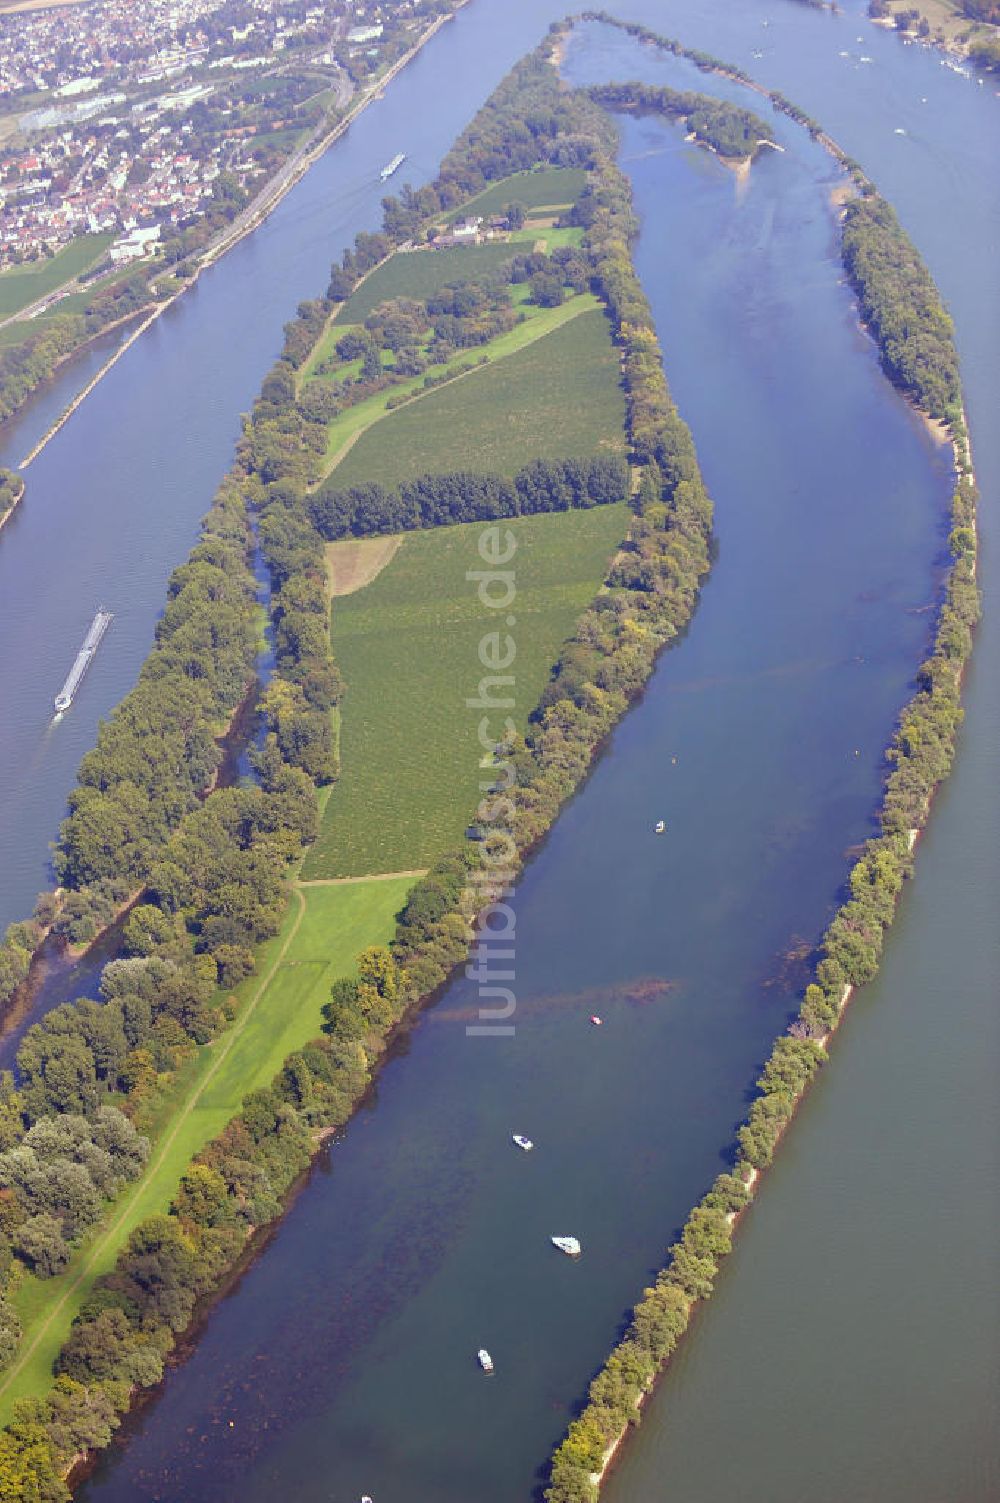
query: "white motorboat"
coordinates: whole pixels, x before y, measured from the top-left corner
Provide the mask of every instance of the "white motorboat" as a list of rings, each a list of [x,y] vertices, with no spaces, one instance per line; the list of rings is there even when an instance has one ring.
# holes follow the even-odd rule
[[[393,159],[380,170],[380,179],[384,182],[391,178],[406,159],[406,153],[399,153],[392,158]]]
[[[655,826],[655,833],[660,834],[665,833],[666,827],[664,819],[660,819]]]
[[[575,1258],[581,1254],[582,1248],[578,1239],[571,1236],[552,1236],[551,1241],[554,1246],[568,1256]]]
[[[531,1151],[534,1145],[531,1139],[520,1134],[512,1134],[512,1142],[519,1148],[524,1151]]]
[[[491,1356],[487,1349],[481,1347],[477,1354],[478,1361],[484,1373],[491,1374],[494,1370],[494,1364]]]

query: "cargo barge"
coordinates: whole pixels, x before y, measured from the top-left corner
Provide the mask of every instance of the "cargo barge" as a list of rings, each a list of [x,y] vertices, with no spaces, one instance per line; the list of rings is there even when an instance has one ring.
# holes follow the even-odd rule
[[[56,696],[54,702],[56,714],[60,715],[68,709],[72,703],[78,688],[113,618],[113,614],[101,608],[97,612],[61,690]]]

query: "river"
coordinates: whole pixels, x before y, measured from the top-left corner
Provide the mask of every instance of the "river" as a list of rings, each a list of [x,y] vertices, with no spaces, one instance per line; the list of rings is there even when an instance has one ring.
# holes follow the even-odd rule
[[[826,194],[830,161],[785,121],[778,126],[788,154],[762,160],[742,198],[730,174],[649,121],[624,130],[623,155],[644,225],[636,257],[658,321],[675,396],[692,425],[718,512],[720,557],[693,624],[530,869],[518,893],[517,1034],[510,1041],[465,1038],[470,988],[453,986],[383,1073],[376,1097],[323,1162],[265,1252],[210,1318],[197,1348],[83,1492],[88,1500],[375,1496],[378,1503],[507,1503],[528,1497],[548,1449],[677,1225],[719,1166],[758,1064],[792,1004],[798,974],[782,953],[818,934],[876,798],[882,749],[929,630],[948,466],[880,376],[841,282]],[[988,616],[969,681],[969,725],[955,778],[937,810],[881,983],[862,996],[763,1193],[718,1296],[651,1409],[642,1438],[612,1486],[630,1499],[741,1497],[988,1497],[990,1451],[980,1379],[989,1371],[990,1299],[983,1260],[997,1228],[987,946],[998,871],[987,819],[997,778],[997,633]],[[3,726],[22,791],[0,807],[9,918],[30,905],[77,756],[142,661],[168,570],[184,552],[291,308],[321,286],[330,256],[377,212],[377,166],[404,145],[420,182],[486,93],[560,8],[526,0],[474,0],[273,215],[132,349],[31,469],[29,499],[0,544],[0,607],[32,649],[29,672],[6,654],[7,700],[32,709]],[[989,175],[1000,125],[995,99],[863,22],[794,7],[645,1],[616,8],[753,69],[820,117],[896,202],[956,312],[985,507],[986,568],[1000,461],[987,417],[996,379],[996,197]],[[120,614],[70,718],[43,739],[51,690],[98,595]],[[687,83],[688,72],[615,41],[573,48],[574,77],[638,72]],[[964,1492],[914,1464],[893,1495],[902,1446],[954,1455],[956,1408],[968,1460]],[[545,1244],[560,1229],[582,1237],[586,1256],[570,1266]],[[529,1131],[540,1147],[527,1158],[510,1151],[508,1132]],[[487,1385],[472,1358],[485,1341],[499,1366]],[[643,1006],[635,982],[670,981],[667,993]],[[828,1492],[814,1488],[818,1446],[830,1452]],[[650,820],[668,815],[669,840],[649,839]],[[43,661],[60,620],[59,664]]]

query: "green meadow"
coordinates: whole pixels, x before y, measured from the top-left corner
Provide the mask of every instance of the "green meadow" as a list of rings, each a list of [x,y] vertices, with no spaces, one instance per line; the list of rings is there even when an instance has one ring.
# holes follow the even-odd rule
[[[477,548],[485,523],[472,523],[408,534],[390,563],[368,586],[333,601],[332,650],[347,683],[341,722],[342,776],[329,792],[318,840],[306,856],[303,875],[314,878],[401,871],[426,866],[460,839],[480,799],[478,723],[485,710],[467,707],[486,671],[477,655],[484,632],[507,629],[499,612],[482,605],[466,571],[484,567]],[[522,729],[577,618],[596,593],[627,527],[628,513],[624,504],[587,510],[542,515],[496,524],[513,532],[518,545],[512,561],[517,594],[510,610],[517,624],[509,630],[516,644],[512,717]],[[492,718],[499,729],[507,709]]]
[[[79,236],[52,257],[0,273],[0,317],[10,317],[56,289],[95,263],[115,238],[112,233]]]
[[[534,458],[589,458],[601,452],[624,452],[624,406],[618,360],[605,314],[591,302],[587,311],[562,323],[526,348],[495,361],[388,414],[362,434],[337,465],[330,483],[339,488],[375,481],[390,488],[424,473],[473,470],[510,476]],[[345,419],[360,409],[348,409]]]
[[[320,1033],[321,1011],[335,978],[353,973],[356,954],[368,945],[388,942],[395,930],[395,918],[414,879],[294,887],[281,933],[257,952],[257,972],[238,987],[239,1008],[234,1024],[185,1063],[160,1111],[162,1130],[155,1134],[147,1172],[116,1201],[107,1218],[80,1246],[63,1275],[43,1281],[27,1275],[11,1298],[25,1329],[18,1357],[0,1378],[0,1424],[8,1422],[13,1399],[45,1391],[51,1381],[52,1364],[69,1333],[73,1318],[100,1275],[110,1270],[125,1239],[144,1217],[168,1210],[180,1177],[192,1159],[239,1110],[246,1093],[273,1080],[288,1055]]]

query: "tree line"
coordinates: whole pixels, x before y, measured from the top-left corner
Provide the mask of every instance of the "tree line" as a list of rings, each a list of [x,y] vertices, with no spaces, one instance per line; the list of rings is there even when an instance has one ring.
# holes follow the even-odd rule
[[[703,72],[720,76],[741,84],[768,98],[775,109],[801,125],[831,153],[849,173],[857,186],[865,191],[870,185],[861,165],[848,156],[836,142],[824,132],[818,121],[776,89],[767,90],[742,68],[700,50],[687,47],[679,41],[656,32],[640,23],[627,22],[605,11],[589,10],[569,19],[569,25],[579,20],[597,22],[622,31],[644,44],[686,59]]]
[[[827,1036],[838,1024],[851,990],[874,978],[904,880],[912,871],[912,835],[926,823],[933,794],[950,769],[961,719],[960,684],[979,610],[975,576],[975,483],[966,467],[952,499],[951,567],[931,654],[918,673],[918,690],[904,710],[888,753],[892,768],[879,807],[880,833],[870,840],[849,874],[848,895],[823,935],[815,977],[805,990],[797,1018],[775,1044],[757,1084],[758,1093],[739,1132],[733,1168],[720,1175],[690,1215],[661,1272],[635,1308],[627,1331],[589,1387],[587,1401],[553,1456],[546,1503],[594,1503],[605,1458],[629,1425],[639,1423],[642,1403],[685,1332],[696,1303],[710,1296],[721,1260],[731,1249],[731,1222],[748,1201],[817,1069],[825,1062]]]
[[[129,1176],[112,1175],[92,1144],[39,1167],[31,1156],[70,1120],[96,1124],[124,1111],[121,1134],[153,1121],[183,1062],[233,1020],[231,1003],[221,992],[253,971],[255,946],[276,933],[284,903],[284,872],[316,832],[316,792],[305,738],[296,734],[294,709],[282,700],[281,665],[291,656],[297,663],[309,620],[320,612],[318,634],[325,637],[326,605],[302,588],[287,600],[275,643],[279,671],[263,704],[267,732],[253,754],[256,781],[236,788],[214,787],[221,754],[216,737],[253,682],[257,644],[255,589],[245,502],[255,479],[238,466],[222,485],[189,560],[172,574],[155,644],[135,687],[100,730],[97,747],[84,758],[56,854],[64,891],[40,898],[34,922],[12,926],[0,951],[0,982],[9,991],[24,977],[34,948],[47,929],[83,942],[107,919],[111,906],[141,890],[122,931],[121,957],[103,968],[100,1002],[83,1000],[58,1007],[29,1029],[17,1053],[15,1071],[0,1077],[0,1286],[20,1277],[25,1267],[44,1279],[63,1269],[74,1244]],[[293,665],[289,692],[323,700],[325,729],[336,677],[328,668],[309,684]],[[11,1359],[19,1332],[13,1308],[0,1297],[0,1360]],[[112,1407],[128,1407],[124,1391]]]
[[[658,113],[683,123],[699,142],[709,146],[724,158],[736,160],[757,157],[764,142],[773,142],[774,136],[770,125],[749,110],[705,95],[631,81],[592,86],[587,92],[594,101],[611,110]]]
[[[0,468],[0,523],[18,503],[24,494],[25,482],[21,477],[8,469]]]
[[[105,288],[94,289],[82,312],[56,314],[26,334],[25,338],[0,350],[0,422],[4,421],[18,410],[42,382],[50,378],[57,366],[85,343],[116,321],[142,311],[151,304],[151,295],[147,277],[142,273],[135,273],[122,281]]]
[[[636,1306],[627,1331],[589,1387],[587,1401],[552,1458],[546,1503],[593,1503],[599,1495],[605,1461],[628,1427],[641,1419],[641,1405],[684,1334],[696,1303],[710,1296],[721,1260],[731,1249],[731,1225],[752,1194],[758,1175],[770,1162],[779,1139],[826,1054],[827,1036],[838,1024],[851,991],[875,976],[904,880],[912,872],[914,839],[926,822],[934,792],[950,770],[961,720],[960,685],[980,607],[976,579],[976,492],[960,410],[956,359],[949,326],[934,319],[946,355],[939,365],[955,373],[954,386],[946,382],[959,477],[952,500],[949,545],[952,559],[931,653],[917,673],[917,691],[903,711],[887,755],[891,767],[879,808],[879,834],[868,841],[848,876],[847,895],[823,935],[813,981],[806,987],[796,1019],[776,1042],[759,1080],[748,1118],[738,1132],[733,1168],[720,1175],[691,1213],[661,1272]],[[922,307],[940,310],[940,302],[925,267],[908,241],[905,252]],[[887,216],[878,213],[877,225],[883,231]]]
[[[152,866],[186,815],[194,812],[214,779],[223,754],[217,738],[253,682],[255,669],[255,583],[249,560],[246,515],[237,485],[225,481],[203,525],[201,538],[187,561],[169,578],[167,607],[157,626],[154,646],[141,671],[138,682],[99,730],[97,745],[83,758],[54,855],[61,893],[41,895],[32,920],[10,926],[0,948],[0,1006],[4,1006],[27,975],[33,953],[49,931],[74,944],[88,944],[130,897],[143,889]]]
[[[882,363],[889,379],[930,416],[951,423],[961,416],[961,390],[952,323],[928,270],[893,209],[882,197],[872,192],[847,204],[842,227],[842,252],[844,264],[857,295],[864,320],[879,347]]]
[[[425,475],[404,483],[392,492],[375,481],[341,490],[327,486],[309,497],[309,515],[323,538],[332,541],[349,536],[358,537],[473,521],[504,518],[612,504],[628,498],[629,472],[625,460],[605,454],[589,460],[534,460],[509,480],[501,476],[468,471]]]

